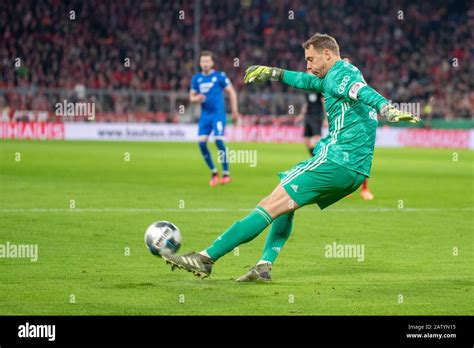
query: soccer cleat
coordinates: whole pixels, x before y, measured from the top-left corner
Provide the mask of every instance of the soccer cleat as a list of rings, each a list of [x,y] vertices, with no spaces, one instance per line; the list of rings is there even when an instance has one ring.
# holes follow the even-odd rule
[[[204,278],[208,277],[211,273],[214,262],[209,258],[198,253],[194,252],[190,252],[190,253],[179,256],[171,254],[163,255],[162,256],[166,263],[171,265],[172,271],[175,268],[183,269],[188,271],[199,277]]]
[[[369,189],[362,189],[360,193],[361,197],[365,200],[372,200],[374,199],[374,195],[371,193]]]
[[[237,282],[250,282],[254,281],[261,282],[270,282],[271,280],[271,264],[267,263],[263,264],[257,265],[253,267],[244,275],[236,279]]]
[[[217,184],[218,186],[219,180],[219,176],[216,172],[214,175],[213,173],[209,184],[212,187],[216,186]]]
[[[227,184],[231,182],[231,177],[228,175],[223,175],[222,179],[221,177],[220,183],[224,185],[225,184]]]

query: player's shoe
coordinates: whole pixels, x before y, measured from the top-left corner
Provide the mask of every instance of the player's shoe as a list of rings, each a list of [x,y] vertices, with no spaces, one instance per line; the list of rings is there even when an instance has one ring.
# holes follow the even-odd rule
[[[360,194],[363,199],[366,200],[372,200],[374,199],[374,195],[371,193],[369,189],[363,189],[365,190],[361,190]]]
[[[270,282],[271,280],[271,264],[267,263],[263,264],[257,265],[253,267],[244,275],[236,279],[237,282],[250,282],[254,281],[261,282]]]
[[[209,258],[205,256],[195,252],[190,252],[190,253],[178,256],[171,254],[165,255],[161,255],[167,264],[171,264],[172,270],[175,268],[183,269],[188,271],[199,277],[204,278],[208,277],[211,273],[214,262]]]
[[[221,177],[220,183],[224,185],[225,184],[227,184],[231,182],[231,177],[228,175],[223,175],[222,179]]]
[[[209,184],[212,188],[213,187],[219,184],[219,176],[216,172],[215,174],[213,173]]]

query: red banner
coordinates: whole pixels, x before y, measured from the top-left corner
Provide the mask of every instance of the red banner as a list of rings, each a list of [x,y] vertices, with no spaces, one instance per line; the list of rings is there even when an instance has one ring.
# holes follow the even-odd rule
[[[230,141],[257,142],[295,143],[301,143],[303,140],[303,127],[299,126],[294,126],[248,125],[250,126],[227,127],[225,132],[226,138]]]
[[[398,133],[398,140],[401,146],[438,148],[469,148],[469,132],[465,130],[441,129],[405,129]]]
[[[63,123],[30,122],[0,122],[0,139],[15,139],[38,140],[61,140],[65,139],[65,128]]]

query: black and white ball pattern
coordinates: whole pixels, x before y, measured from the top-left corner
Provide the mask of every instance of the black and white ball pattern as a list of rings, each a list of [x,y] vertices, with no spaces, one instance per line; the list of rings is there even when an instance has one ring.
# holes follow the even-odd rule
[[[157,221],[150,225],[147,229],[145,233],[145,242],[147,246],[151,253],[157,256],[168,254],[172,254],[177,252],[181,244],[181,235],[180,231],[177,226],[167,221]]]

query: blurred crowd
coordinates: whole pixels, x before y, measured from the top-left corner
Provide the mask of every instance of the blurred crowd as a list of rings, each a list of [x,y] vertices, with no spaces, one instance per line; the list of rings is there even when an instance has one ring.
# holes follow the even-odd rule
[[[473,77],[474,73],[474,7],[472,2],[453,0],[435,1],[385,0],[320,0],[316,1],[288,0],[200,0],[201,26],[200,48],[214,51],[217,55],[216,68],[226,72],[238,91],[248,92],[241,97],[241,113],[254,114],[287,113],[287,105],[279,105],[271,93],[293,91],[282,84],[243,87],[242,80],[245,67],[251,64],[262,64],[304,71],[305,65],[301,43],[316,31],[330,34],[338,40],[342,57],[349,57],[362,71],[368,83],[394,102],[419,102],[430,117],[455,118],[470,118],[474,107]],[[196,72],[193,58],[195,1],[136,0],[1,0],[0,8],[0,100],[12,108],[31,108],[49,103],[43,92],[44,88],[66,90],[98,88],[114,91],[188,91],[191,77]],[[107,111],[127,110],[122,98],[113,99],[101,108]],[[22,95],[1,90],[10,87],[36,88],[34,92]],[[260,98],[252,103],[243,102],[257,91]],[[148,111],[159,111],[159,105],[146,103]]]

